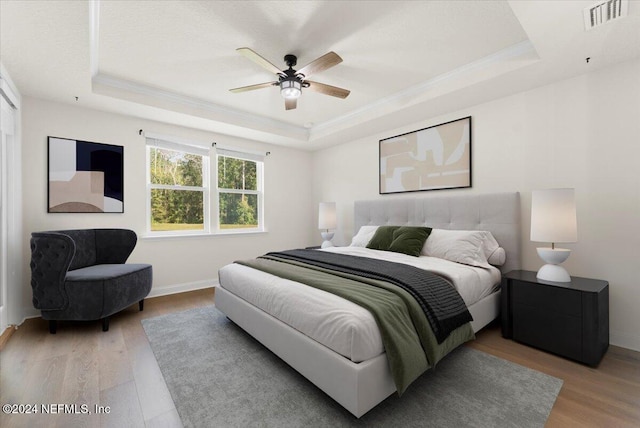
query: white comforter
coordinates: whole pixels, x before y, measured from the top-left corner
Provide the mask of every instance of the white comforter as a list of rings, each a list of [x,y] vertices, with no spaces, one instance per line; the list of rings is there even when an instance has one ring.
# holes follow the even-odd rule
[[[220,285],[230,292],[254,305],[327,347],[355,362],[365,361],[384,352],[379,330],[373,317],[369,311],[351,302],[330,293],[238,264],[231,264],[224,267],[219,271]],[[491,293],[500,281],[500,271],[492,266],[481,268],[464,265],[437,258],[423,256],[415,257],[402,254],[357,247],[335,247],[321,250],[398,262],[430,270],[449,279],[457,289],[468,307]]]

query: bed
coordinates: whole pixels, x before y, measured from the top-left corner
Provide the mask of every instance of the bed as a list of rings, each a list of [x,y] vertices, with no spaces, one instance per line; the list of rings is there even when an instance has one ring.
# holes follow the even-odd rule
[[[216,291],[216,307],[232,320],[354,415],[360,417],[397,390],[393,379],[386,353],[373,341],[361,339],[360,335],[380,333],[369,327],[364,327],[345,344],[327,343],[335,334],[328,326],[325,332],[323,318],[312,318],[313,308],[287,303],[289,295],[303,294],[321,304],[329,305],[317,310],[319,317],[323,313],[342,313],[341,298],[319,290],[242,265],[232,264],[220,269],[220,286]],[[441,196],[399,199],[383,199],[371,201],[355,201],[354,206],[354,231],[360,231],[362,226],[381,225],[397,225],[426,226],[436,229],[490,231],[505,252],[506,260],[499,270],[505,272],[520,268],[520,202],[518,193],[500,193],[456,196],[450,197]],[[499,315],[500,289],[493,289],[469,300],[468,310],[473,318],[471,326],[475,333]],[[259,290],[271,290],[279,287],[288,290],[285,297],[270,297]],[[296,310],[309,318],[306,327],[291,317]],[[326,250],[330,252],[367,252],[362,249],[345,247]],[[366,318],[366,310],[359,316]]]

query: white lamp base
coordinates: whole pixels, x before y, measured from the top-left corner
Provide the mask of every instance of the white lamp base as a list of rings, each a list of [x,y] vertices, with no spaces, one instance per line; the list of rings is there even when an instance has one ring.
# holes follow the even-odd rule
[[[562,263],[569,257],[571,250],[554,248],[537,248],[538,255],[543,261],[547,262],[537,273],[537,278],[541,280],[556,282],[571,282],[571,277],[565,268],[559,265]]]
[[[547,281],[558,282],[571,282],[571,278],[569,274],[565,268],[561,266],[557,265],[550,264],[546,264],[540,268],[536,275],[538,279]]]
[[[321,248],[333,247],[334,246],[331,240],[334,236],[334,232],[330,232],[326,231],[327,232],[321,232],[321,235],[324,241],[321,245]]]

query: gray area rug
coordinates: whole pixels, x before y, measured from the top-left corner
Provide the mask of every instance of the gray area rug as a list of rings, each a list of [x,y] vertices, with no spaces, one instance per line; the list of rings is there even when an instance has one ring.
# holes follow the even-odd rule
[[[398,427],[543,427],[562,385],[561,380],[467,347],[457,349],[411,385],[401,399],[394,394],[361,418],[356,418],[245,332],[230,321],[213,306],[209,306],[145,320],[142,323],[179,414],[185,427],[290,427],[381,426]]]

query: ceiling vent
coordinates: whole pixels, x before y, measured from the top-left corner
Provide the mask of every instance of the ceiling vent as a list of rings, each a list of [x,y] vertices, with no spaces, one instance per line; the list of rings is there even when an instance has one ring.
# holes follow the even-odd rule
[[[584,9],[583,14],[584,12],[585,29],[589,30],[601,25],[628,15],[628,0],[605,0],[597,3],[589,7]]]

